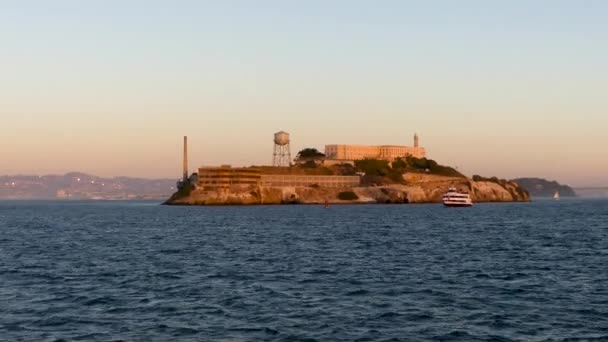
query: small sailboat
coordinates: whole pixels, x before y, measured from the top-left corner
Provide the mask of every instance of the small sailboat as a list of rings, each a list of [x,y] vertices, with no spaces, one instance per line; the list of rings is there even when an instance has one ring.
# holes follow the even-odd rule
[[[560,196],[558,191],[556,191],[553,196],[553,200],[557,200],[556,201],[560,199]]]

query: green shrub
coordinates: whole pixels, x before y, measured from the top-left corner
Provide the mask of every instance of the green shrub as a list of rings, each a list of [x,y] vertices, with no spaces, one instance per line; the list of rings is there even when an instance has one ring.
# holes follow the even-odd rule
[[[190,183],[186,183],[185,185],[184,183],[172,197],[175,199],[185,198],[190,196],[191,193],[194,189],[194,185],[193,187]]]
[[[165,203],[167,204],[171,204],[171,202],[181,199],[186,198],[188,198],[191,194],[195,187],[189,183],[185,184],[178,184],[178,190],[174,193],[171,196]]]
[[[385,160],[369,159],[359,160],[355,161],[355,165],[358,170],[365,173],[368,182],[375,177],[385,178],[382,180],[377,180],[372,183],[378,184],[391,183],[406,184],[402,174],[409,172],[427,172],[431,174],[452,177],[466,178],[466,177],[452,167],[441,165],[434,160],[423,158],[417,158],[409,156],[404,159],[400,158],[396,159],[391,163]]]
[[[317,164],[312,160],[308,160],[302,164],[302,167],[307,168],[316,168],[317,166]]]
[[[363,172],[367,175],[374,176],[385,176],[389,173],[390,169],[389,162],[385,160],[371,159],[364,159],[355,161],[356,168]]]
[[[406,161],[400,158],[398,158],[393,161],[392,166],[391,164],[392,169],[402,171],[402,173],[406,170],[407,166],[407,165]]]
[[[342,163],[344,164],[338,164],[333,167],[335,174],[339,175],[350,176],[355,175],[357,171],[357,169],[353,165],[346,163]]]
[[[359,199],[359,198],[356,193],[355,193],[351,191],[343,191],[345,192],[340,192],[338,195],[338,199],[346,201],[355,200]]]
[[[406,164],[408,168],[408,169],[425,170],[428,168],[428,160],[425,158],[417,158],[409,156],[406,159]]]
[[[315,148],[306,148],[300,151],[299,151],[296,157],[296,160],[320,160],[325,158],[325,154],[322,153]]]
[[[417,172],[423,171],[428,172],[432,174],[453,177],[465,177],[461,173],[454,169],[454,168],[438,164],[435,160],[423,158],[416,158],[410,156],[406,158],[407,170]]]
[[[405,184],[405,181],[403,177],[403,171],[402,171],[398,169],[391,169],[388,174],[387,177],[391,180],[397,183],[401,184]]]

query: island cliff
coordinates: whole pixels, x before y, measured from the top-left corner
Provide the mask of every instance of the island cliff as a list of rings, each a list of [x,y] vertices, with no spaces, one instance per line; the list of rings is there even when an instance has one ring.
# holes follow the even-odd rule
[[[401,162],[385,163],[380,161],[366,160],[353,166],[339,165],[328,167],[295,167],[278,170],[268,169],[257,170],[262,180],[253,184],[232,184],[223,187],[187,186],[172,196],[165,204],[174,205],[257,205],[280,204],[322,204],[328,202],[334,204],[379,203],[385,204],[394,203],[440,203],[442,195],[451,186],[470,193],[474,202],[522,202],[531,200],[528,192],[515,182],[493,178],[484,178],[477,176],[473,179],[464,176],[451,168],[442,166],[431,160],[413,158]],[[322,186],[317,183],[292,185],[276,183],[277,172],[281,172],[291,175],[295,173],[316,179],[329,176],[345,176],[350,180],[357,172],[361,178],[356,184],[336,186]],[[242,168],[239,172],[251,178],[252,168]],[[205,184],[201,179],[198,184]],[[224,169],[232,171],[236,169]]]
[[[337,189],[306,187],[259,187],[247,189],[243,188],[239,189],[233,188],[226,191],[211,191],[193,190],[188,196],[182,197],[176,196],[167,201],[166,204],[175,205],[244,205],[267,204],[322,204],[327,201],[334,204],[363,203],[440,203],[442,195],[451,184],[464,191],[469,191],[474,202],[522,202],[530,200],[529,195],[518,184],[510,182],[505,185],[487,181],[474,181],[467,179],[458,179],[447,177],[432,177],[423,183],[412,185],[402,185],[396,184],[377,186],[364,186],[345,189]],[[343,199],[350,195],[350,199]]]

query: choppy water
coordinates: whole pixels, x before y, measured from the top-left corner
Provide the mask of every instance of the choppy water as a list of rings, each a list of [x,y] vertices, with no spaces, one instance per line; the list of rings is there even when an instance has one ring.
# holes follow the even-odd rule
[[[337,206],[326,209],[320,206],[223,207],[164,207],[149,203],[65,202],[0,202],[0,340],[15,341],[350,341],[405,341],[410,340],[499,341],[608,340],[608,200],[567,200],[558,202],[544,201],[528,204],[487,204],[468,209],[448,209],[437,205]]]

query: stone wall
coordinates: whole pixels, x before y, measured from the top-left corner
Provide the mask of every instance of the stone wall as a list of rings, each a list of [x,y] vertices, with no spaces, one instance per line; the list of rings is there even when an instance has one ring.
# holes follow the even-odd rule
[[[302,187],[317,186],[323,188],[350,188],[360,186],[360,176],[330,176],[308,175],[261,175],[261,185],[269,187]]]

